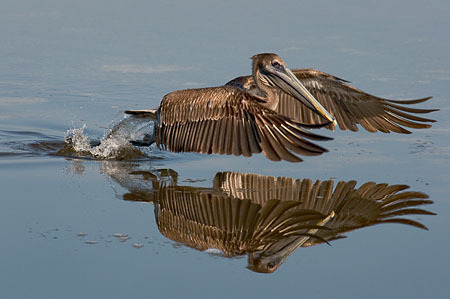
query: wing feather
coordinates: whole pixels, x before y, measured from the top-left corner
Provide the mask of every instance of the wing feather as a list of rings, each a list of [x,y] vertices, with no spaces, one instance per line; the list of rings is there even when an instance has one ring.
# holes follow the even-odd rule
[[[227,129],[226,133],[226,137],[224,141],[224,146],[226,150],[225,153],[229,155],[233,154],[232,153],[232,149],[231,144],[232,146],[233,125],[232,121],[233,122],[232,118],[225,118],[226,122],[226,127]]]
[[[249,136],[247,135],[247,131],[245,127],[247,125],[246,124],[242,114],[240,117],[240,120],[238,121],[239,129],[240,142],[243,155],[248,157],[251,156],[250,148],[249,141],[248,143]]]
[[[217,125],[217,121],[213,120],[208,120],[210,124],[208,132],[204,137],[205,138],[204,143],[205,141],[205,153],[210,154],[212,153],[212,144],[215,131]]]
[[[263,126],[264,125],[258,124],[258,134],[260,137],[260,141],[261,139],[260,145],[262,149],[262,151],[266,156],[269,159],[273,161],[279,161],[281,160],[279,156],[276,153],[271,144],[268,140],[268,138],[266,135],[267,133]]]
[[[249,148],[251,153],[260,153],[261,149],[258,144],[259,142],[257,131],[254,120],[254,118],[248,111],[244,111],[245,120],[247,133],[249,144]]]
[[[422,114],[438,111],[440,109],[420,109],[408,107],[404,105],[419,104],[427,101],[432,97],[427,97],[419,99],[402,101],[385,99],[368,94],[354,87],[349,85],[347,81],[332,75],[312,69],[293,69],[292,71],[302,83],[323,106],[328,111],[335,116],[340,129],[354,131],[358,130],[357,124],[361,125],[364,129],[370,132],[384,132],[411,133],[402,127],[415,128],[428,128],[432,126],[428,123],[435,122],[435,120],[420,117],[407,113]],[[310,124],[317,124],[323,122],[321,118],[296,99],[280,90],[279,94],[280,102],[275,111],[298,122]],[[246,90],[254,90],[255,86],[251,76],[235,78],[227,84]],[[333,130],[334,126],[328,125],[327,128]]]
[[[302,124],[292,120],[260,105],[254,96],[236,87],[224,86],[223,87],[196,89],[176,91],[165,96],[159,108],[160,121],[157,127],[156,141],[158,146],[176,152],[193,152],[240,155],[249,156],[253,154],[262,152],[270,159],[275,161],[284,160],[294,162],[303,161],[295,154],[310,155],[319,155],[327,150],[307,140],[328,140],[332,138],[317,135],[302,128]]]
[[[413,120],[421,122],[433,122],[433,120],[421,117],[404,112],[393,107],[387,106],[385,108],[386,111],[389,111],[397,115],[410,120]]]
[[[194,139],[195,138],[191,138],[193,146],[192,148],[195,148],[200,149],[203,136],[206,127],[205,123],[207,122],[205,120],[201,120],[203,121],[193,123],[196,128],[196,129],[193,134],[196,134],[190,136],[198,136],[198,138]],[[166,139],[161,139],[164,140]]]
[[[314,96],[321,95],[318,100],[335,115],[338,123],[344,123],[347,128],[347,124],[359,124],[367,130],[371,132],[381,131],[386,133],[392,131],[400,133],[409,133],[409,131],[402,128],[401,126],[412,128],[429,128],[430,124],[424,124],[424,122],[434,122],[434,120],[422,118],[409,119],[415,121],[406,121],[397,116],[403,116],[390,109],[390,107],[413,113],[430,113],[438,109],[416,109],[402,106],[404,105],[415,104],[424,102],[430,99],[430,97],[421,99],[405,101],[396,101],[379,98],[363,92],[345,83],[346,81],[325,73],[310,69],[298,69],[292,71]],[[349,126],[350,130],[357,130],[357,126]],[[304,121],[299,119],[293,118],[297,120]],[[344,109],[337,109],[338,107]]]
[[[412,128],[427,128],[431,127],[431,125],[414,122],[400,117],[396,115],[392,112],[391,111],[387,111],[386,113],[390,119],[401,125],[406,126]]]
[[[207,137],[209,133],[209,130],[211,125],[211,121],[208,119],[198,123],[198,125],[203,125],[204,127],[204,129],[201,136],[199,136],[199,146],[198,148],[200,153],[207,153],[207,147],[206,145],[207,141]],[[171,150],[170,147],[169,147],[170,151]]]
[[[233,128],[233,132],[232,137],[233,137],[232,146],[232,154],[237,156],[241,155],[240,145],[239,141],[240,142],[239,134],[238,123],[239,120],[233,116],[232,115],[232,120],[233,120],[232,124]]]
[[[213,144],[213,152],[216,152],[220,154],[225,154],[225,148],[224,143],[226,130],[227,128],[226,123],[226,119],[224,118],[220,120],[219,131],[219,135],[218,133],[215,137],[215,140]]]
[[[336,183],[332,180],[322,181],[318,180],[313,183],[310,179],[296,180],[289,178],[264,176],[252,174],[226,172],[217,174],[214,180],[214,187],[220,189],[229,196],[248,199],[263,206],[271,204],[271,200],[276,199],[287,201],[295,201],[299,203],[297,209],[316,211],[324,215],[328,215],[334,211],[336,215],[325,226],[329,229],[320,231],[316,234],[326,240],[332,240],[338,238],[344,233],[356,229],[381,223],[396,222],[408,224],[426,229],[425,226],[407,222],[413,220],[399,220],[395,216],[410,215],[434,215],[434,213],[417,207],[432,204],[427,195],[420,192],[408,191],[409,185],[399,185],[377,184],[373,182],[367,182],[356,189],[356,181],[341,181]],[[310,240],[305,246],[315,245],[318,241]]]
[[[268,120],[263,118],[264,125],[263,130],[270,144],[276,153],[278,157],[280,157],[281,160],[285,160],[291,162],[301,162],[302,160],[289,152],[283,143],[283,138],[278,139],[275,133],[274,133],[270,123]]]

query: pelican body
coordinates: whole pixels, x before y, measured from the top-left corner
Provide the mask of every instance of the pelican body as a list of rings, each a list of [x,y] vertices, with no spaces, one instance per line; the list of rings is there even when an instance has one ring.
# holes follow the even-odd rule
[[[333,139],[313,133],[308,129],[326,127],[333,130],[338,124],[341,129],[357,130],[356,124],[360,124],[369,131],[410,133],[400,125],[415,128],[426,128],[431,125],[423,123],[433,121],[409,113],[428,113],[436,110],[430,109],[414,109],[397,104],[413,104],[423,102],[430,98],[400,102],[374,97],[346,84],[344,80],[316,70],[302,69],[291,71],[278,55],[269,52],[252,56],[252,75],[235,78],[223,86],[175,91],[164,96],[158,109],[154,110],[128,110],[124,113],[155,120],[155,133],[137,145],[149,145],[155,142],[158,147],[175,152],[193,152],[249,156],[262,152],[269,160],[278,161],[302,162],[298,155],[320,155],[328,150],[310,141],[315,140],[321,141]]]

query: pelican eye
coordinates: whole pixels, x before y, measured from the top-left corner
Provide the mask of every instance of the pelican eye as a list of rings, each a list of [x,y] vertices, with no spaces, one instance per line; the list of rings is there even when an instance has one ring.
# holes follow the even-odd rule
[[[273,61],[272,64],[272,66],[278,69],[283,69],[283,66],[277,61]]]

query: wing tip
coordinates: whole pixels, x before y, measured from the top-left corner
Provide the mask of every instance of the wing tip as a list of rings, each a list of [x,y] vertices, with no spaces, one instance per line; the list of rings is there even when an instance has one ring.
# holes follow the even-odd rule
[[[384,99],[387,101],[392,103],[401,104],[408,104],[406,105],[412,104],[416,104],[425,102],[431,99],[432,97],[433,96],[430,96],[426,97],[417,99],[409,100],[394,100]]]

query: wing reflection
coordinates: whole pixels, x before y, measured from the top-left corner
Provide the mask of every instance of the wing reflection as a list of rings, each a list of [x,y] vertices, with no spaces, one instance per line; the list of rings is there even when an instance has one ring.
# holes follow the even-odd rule
[[[152,202],[155,207],[156,222],[161,233],[171,240],[202,251],[210,249],[219,250],[226,258],[248,254],[248,268],[254,271],[269,273],[274,272],[299,247],[311,246],[345,237],[344,233],[360,228],[382,223],[400,223],[427,230],[424,224],[404,216],[436,214],[417,207],[433,203],[425,193],[410,191],[408,185],[392,185],[369,182],[357,187],[357,181],[346,182],[330,180],[314,182],[310,179],[295,179],[284,177],[275,177],[253,174],[226,172],[217,173],[214,179],[212,188],[184,186],[178,184],[178,174],[173,170],[164,169],[144,171],[130,165],[121,163],[105,162],[102,170],[128,190],[123,196],[123,200]]]

